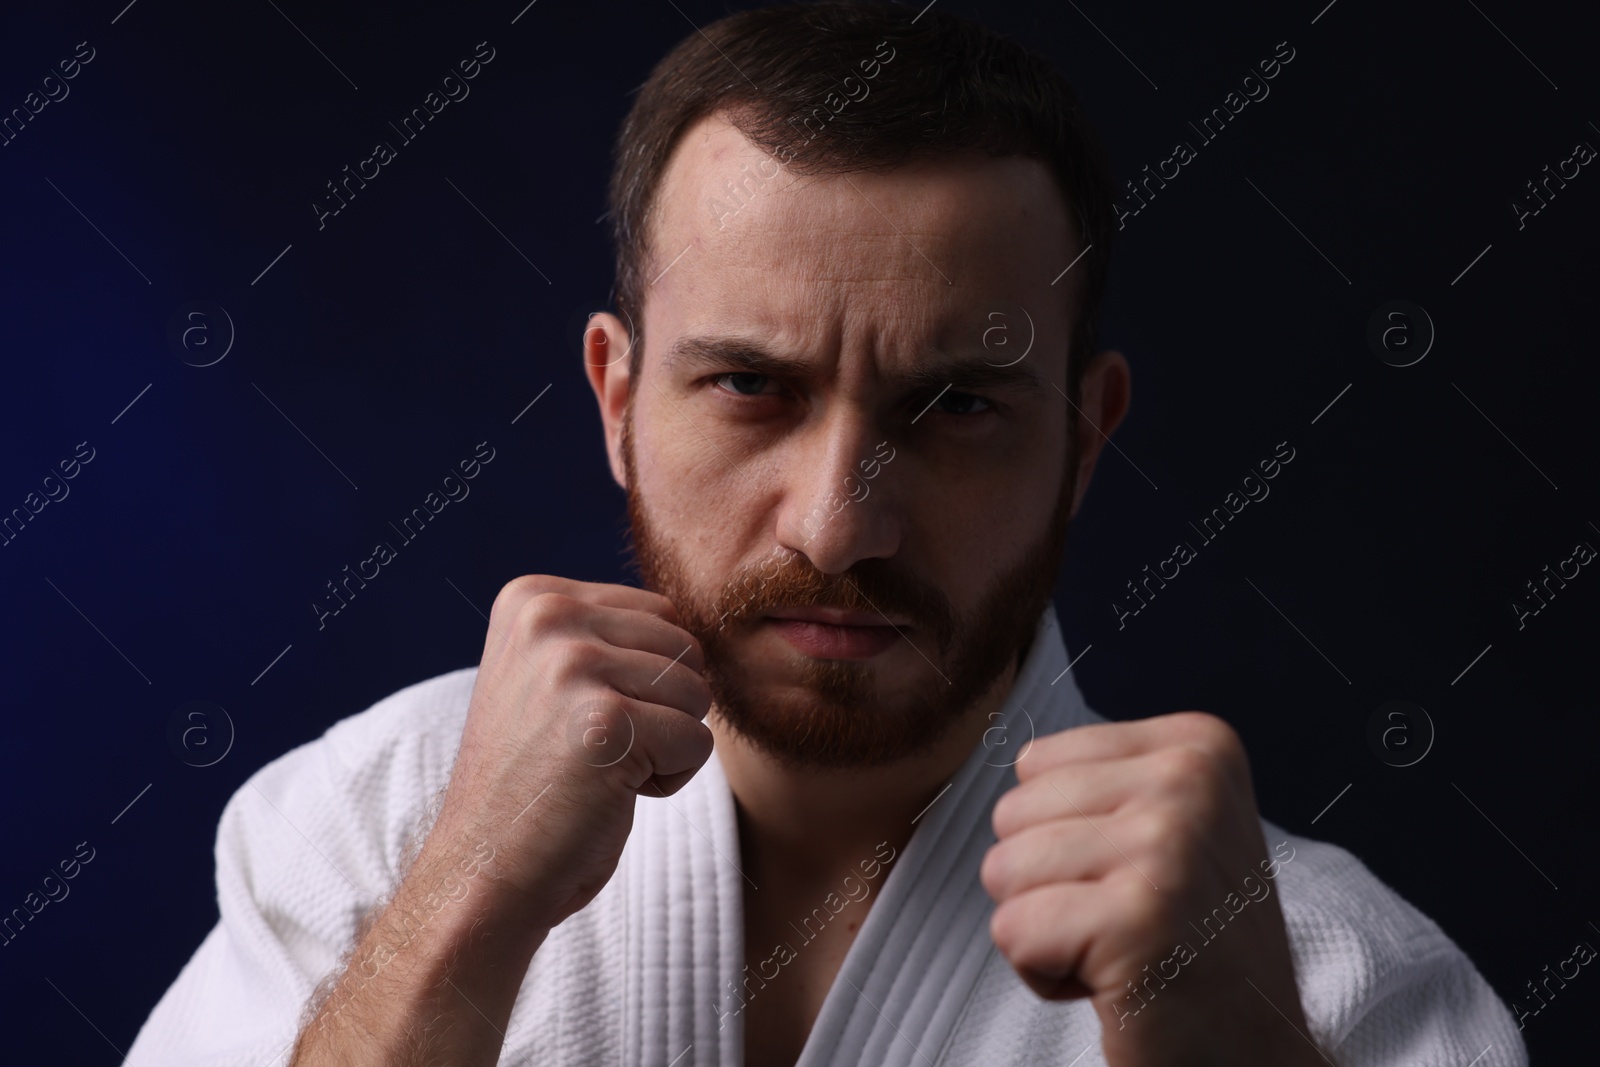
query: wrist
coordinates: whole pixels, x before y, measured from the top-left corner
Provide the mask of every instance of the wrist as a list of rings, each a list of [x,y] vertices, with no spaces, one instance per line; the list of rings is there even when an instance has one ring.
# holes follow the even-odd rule
[[[463,996],[484,1017],[506,1019],[532,958],[549,931],[524,922],[524,911],[495,889],[482,868],[482,853],[471,849],[443,858],[443,849],[425,850],[360,940],[332,992],[321,1007],[314,1028],[320,1035],[390,1033],[385,1021],[438,1017]]]
[[[446,948],[470,949],[472,935],[502,943],[510,957],[521,951],[530,958],[554,924],[541,920],[535,897],[506,878],[500,850],[491,839],[471,833],[442,833],[436,830],[429,838],[386,909],[387,918],[412,931],[432,926]]]

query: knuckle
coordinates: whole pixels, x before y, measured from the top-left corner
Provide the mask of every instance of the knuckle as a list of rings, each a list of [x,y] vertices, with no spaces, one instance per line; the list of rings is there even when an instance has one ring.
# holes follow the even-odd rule
[[[619,700],[603,700],[592,705],[586,713],[586,741],[591,744],[610,744],[615,738],[626,740],[632,731],[632,718],[623,701]]]
[[[678,612],[674,603],[667,596],[657,593],[647,591],[654,601],[657,611],[668,620],[676,624],[679,618]]]
[[[574,639],[562,642],[553,649],[550,657],[554,674],[570,679],[586,677],[592,674],[604,658],[603,650],[589,641]]]
[[[703,668],[704,662],[704,654],[702,645],[698,638],[688,631],[674,625],[670,632],[675,641],[682,646],[687,646],[687,650],[679,661],[697,665],[697,670]]]
[[[1228,791],[1222,786],[1219,779],[1214,778],[1191,790],[1184,799],[1182,813],[1191,832],[1200,833],[1215,826],[1227,808]]]
[[[554,580],[552,576],[541,574],[526,574],[513,579],[502,587],[495,600],[495,608],[508,607],[514,610],[537,595],[554,589]]]
[[[997,845],[990,848],[984,858],[980,867],[980,880],[986,890],[992,898],[999,900],[1006,896],[1006,889],[1009,884],[1009,872],[1007,852],[1002,846]]]
[[[1125,911],[1131,930],[1157,930],[1166,928],[1169,916],[1167,900],[1139,876],[1134,875],[1123,894]]]
[[[1159,784],[1167,790],[1175,792],[1188,789],[1212,771],[1213,763],[1207,754],[1196,748],[1184,745],[1162,750],[1156,757],[1156,776]]]
[[[1055,952],[1047,940],[1038,936],[1039,925],[1035,922],[1031,927],[1020,922],[1014,921],[1007,960],[1015,967],[1027,971],[1042,972],[1053,970],[1056,965]]]
[[[1070,743],[1066,730],[1036,737],[1028,744],[1015,765],[1015,770],[1019,781],[1027,781],[1056,766],[1068,752]]]
[[[1201,711],[1190,711],[1182,713],[1185,728],[1197,743],[1217,752],[1242,751],[1242,742],[1237,732],[1227,721],[1216,715]]]
[[[537,634],[551,629],[571,619],[581,604],[573,597],[555,591],[544,591],[530,597],[520,607],[517,615],[519,627],[526,633]]]
[[[1171,841],[1175,830],[1174,819],[1169,809],[1162,807],[1153,807],[1131,816],[1126,827],[1130,845],[1128,850],[1145,856],[1160,852],[1164,845]]]
[[[635,724],[626,699],[616,693],[583,701],[571,714],[567,732],[570,751],[578,760],[592,768],[610,771],[626,760],[636,747]]]
[[[1018,789],[1012,789],[1005,793],[996,804],[991,814],[991,824],[997,838],[1003,839],[1007,837],[1017,822],[1019,811]]]
[[[1009,960],[1013,958],[1019,947],[1019,933],[1021,910],[1018,904],[1013,902],[999,905],[992,914],[990,922],[990,935],[997,949]]]

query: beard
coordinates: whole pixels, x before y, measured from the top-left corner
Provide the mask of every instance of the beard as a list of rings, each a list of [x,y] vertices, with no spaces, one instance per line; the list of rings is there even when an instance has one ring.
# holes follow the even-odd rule
[[[633,558],[643,586],[674,602],[682,626],[701,642],[713,710],[731,729],[786,768],[816,770],[882,767],[931,750],[979,699],[988,694],[1014,659],[1021,669],[1041,614],[1050,601],[1062,557],[1076,483],[1076,464],[1070,455],[1047,531],[1027,548],[1020,560],[996,577],[970,612],[955,613],[942,590],[911,573],[893,559],[866,558],[836,576],[819,571],[804,554],[778,545],[756,562],[740,566],[718,593],[702,592],[691,579],[692,570],[652,524],[640,492],[634,463],[631,396],[625,410],[621,435]],[[766,611],[794,606],[815,606],[904,616],[911,621],[910,641],[928,666],[917,683],[902,693],[881,693],[869,662],[803,657],[796,686],[757,699],[753,693],[764,680],[736,655],[737,642],[758,628]]]

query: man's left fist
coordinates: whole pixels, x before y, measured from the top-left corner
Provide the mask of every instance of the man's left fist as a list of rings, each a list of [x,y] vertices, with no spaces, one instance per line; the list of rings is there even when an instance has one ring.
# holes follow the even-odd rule
[[[982,864],[981,880],[997,904],[990,926],[995,945],[1032,989],[1046,999],[1090,998],[1101,1020],[1104,1057],[1114,1067],[1331,1063],[1308,1037],[1282,914],[1271,888],[1279,867],[1294,857],[1287,843],[1269,858],[1242,743],[1228,723],[1204,712],[1185,712],[1128,722],[1090,724],[1036,739],[1015,766],[1020,784],[1001,797],[992,814],[997,840]]]

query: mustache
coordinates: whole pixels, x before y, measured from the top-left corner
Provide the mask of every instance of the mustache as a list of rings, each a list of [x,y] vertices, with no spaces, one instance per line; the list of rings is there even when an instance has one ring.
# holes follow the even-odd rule
[[[936,587],[919,579],[885,559],[863,559],[841,574],[828,574],[815,567],[803,554],[778,548],[757,562],[740,567],[717,595],[714,614],[716,630],[749,624],[771,610],[786,607],[818,607],[906,617],[937,635],[941,649],[947,646],[954,627],[948,598]]]

